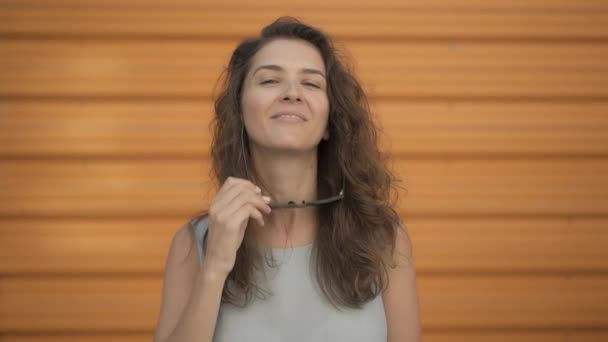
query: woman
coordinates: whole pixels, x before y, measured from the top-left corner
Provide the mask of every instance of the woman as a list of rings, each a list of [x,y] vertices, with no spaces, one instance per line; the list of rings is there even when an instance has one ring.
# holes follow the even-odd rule
[[[226,74],[224,89],[215,103],[214,139],[211,151],[214,175],[221,185],[206,214],[197,217],[177,232],[171,244],[165,271],[162,304],[155,338],[156,342],[195,341],[420,341],[419,305],[409,239],[389,199],[394,179],[383,163],[385,157],[378,151],[375,127],[371,119],[366,97],[359,84],[338,58],[330,40],[325,34],[292,18],[284,17],[264,28],[260,37],[242,42],[233,53]]]

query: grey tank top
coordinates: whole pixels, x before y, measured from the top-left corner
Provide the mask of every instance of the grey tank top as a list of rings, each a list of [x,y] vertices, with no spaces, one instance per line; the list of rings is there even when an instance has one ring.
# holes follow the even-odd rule
[[[263,299],[255,297],[247,306],[241,307],[226,303],[221,303],[213,342],[238,342],[242,341],[255,342],[374,342],[387,340],[387,328],[383,301],[381,295],[368,302],[360,309],[342,308],[336,309],[326,300],[312,276],[311,255],[313,245],[285,248],[273,248],[271,252],[279,266],[268,266],[263,288],[270,290],[271,294],[266,294]],[[197,241],[200,263],[204,258],[203,240],[207,229],[207,217],[192,222]]]

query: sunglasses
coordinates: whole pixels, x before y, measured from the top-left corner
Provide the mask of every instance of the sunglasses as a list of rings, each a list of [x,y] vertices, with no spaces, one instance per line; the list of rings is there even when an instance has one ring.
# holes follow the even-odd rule
[[[294,201],[282,202],[272,202],[268,204],[271,209],[294,208],[303,208],[307,207],[318,206],[330,203],[335,202],[344,198],[344,188],[345,182],[343,177],[342,182],[342,187],[338,195],[333,196],[326,198],[307,202],[303,200],[299,203]],[[245,164],[245,168],[248,179],[251,179],[247,164],[248,166],[246,155],[244,133],[245,129],[243,124],[241,131],[241,135],[242,151]]]

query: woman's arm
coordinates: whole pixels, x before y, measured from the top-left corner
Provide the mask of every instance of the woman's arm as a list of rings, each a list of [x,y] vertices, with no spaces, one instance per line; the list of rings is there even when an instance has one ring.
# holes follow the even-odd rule
[[[194,237],[186,225],[177,232],[171,244],[165,269],[161,308],[156,332],[154,338],[154,342],[161,342],[200,341],[211,342],[213,337],[218,314],[223,287],[226,277],[204,270],[204,264],[200,266]]]
[[[224,285],[230,272],[234,267],[238,249],[242,242],[249,220],[253,219],[264,225],[263,215],[269,215],[271,208],[267,205],[271,198],[263,196],[259,187],[247,180],[233,177],[228,177],[209,206],[208,215],[208,227],[204,252],[203,264],[199,267],[199,259],[196,255],[197,245],[196,238],[186,226],[179,230],[172,242],[166,266],[161,310],[154,342],[186,342],[196,341],[211,342],[215,331]],[[187,252],[194,250],[194,254]]]
[[[397,233],[395,250],[393,258],[398,263],[396,268],[388,268],[388,273],[389,285],[382,294],[385,308],[385,312],[387,320],[388,336],[388,342],[417,342],[421,341],[421,326],[419,300],[416,282],[416,277],[411,244],[404,227],[400,226]]]

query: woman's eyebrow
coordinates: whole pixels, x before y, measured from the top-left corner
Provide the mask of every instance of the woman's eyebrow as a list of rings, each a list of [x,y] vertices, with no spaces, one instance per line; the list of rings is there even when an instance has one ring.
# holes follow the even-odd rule
[[[281,72],[285,70],[281,67],[277,65],[262,65],[258,67],[257,67],[252,75],[253,76],[258,71],[262,69],[266,69]],[[311,74],[316,74],[320,75],[325,78],[325,76],[320,70],[311,68],[303,68],[299,71],[302,73]]]

